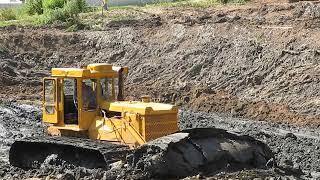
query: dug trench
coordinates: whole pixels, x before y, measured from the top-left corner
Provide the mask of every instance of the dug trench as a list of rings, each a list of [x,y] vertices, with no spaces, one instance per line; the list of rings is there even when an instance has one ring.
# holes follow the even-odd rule
[[[200,9],[192,8],[166,8],[151,12],[147,10],[141,15],[128,20],[109,20],[104,22],[100,31],[86,30],[75,32],[66,32],[57,28],[47,28],[9,27],[1,29],[0,44],[0,71],[1,99],[6,99],[0,128],[7,129],[2,133],[4,150],[6,153],[13,140],[22,136],[43,135],[43,129],[38,110],[21,110],[21,101],[38,102],[41,97],[41,78],[49,75],[51,67],[78,67],[87,63],[103,62],[130,67],[129,74],[126,81],[127,99],[139,99],[141,95],[148,94],[161,102],[174,103],[187,110],[180,113],[180,128],[201,127],[218,127],[250,135],[268,144],[275,153],[275,161],[285,167],[293,167],[296,176],[316,177],[319,172],[319,132],[320,116],[319,105],[320,59],[319,30],[318,24],[320,4],[310,2],[301,2],[292,4],[273,4],[257,6]],[[12,176],[27,177],[32,176],[34,172],[19,170],[20,174],[13,173],[18,170],[6,165],[3,177],[12,174]],[[100,177],[107,176],[100,172],[90,173]],[[16,121],[11,121],[11,113],[17,116]],[[33,117],[26,121],[25,113]],[[48,170],[43,170],[43,174],[50,174]],[[4,152],[3,158],[5,162],[7,158]],[[20,101],[16,105],[13,101]],[[22,131],[28,127],[32,129]]]

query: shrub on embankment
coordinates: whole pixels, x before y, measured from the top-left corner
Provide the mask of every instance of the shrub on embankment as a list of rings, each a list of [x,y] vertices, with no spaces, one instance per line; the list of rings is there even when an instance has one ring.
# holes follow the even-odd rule
[[[12,9],[4,9],[0,10],[0,20],[4,21],[17,20],[28,21],[32,21],[32,24],[49,24],[57,21],[64,22],[76,22],[78,18],[78,14],[85,11],[87,7],[85,0],[28,0],[27,3],[20,7]]]

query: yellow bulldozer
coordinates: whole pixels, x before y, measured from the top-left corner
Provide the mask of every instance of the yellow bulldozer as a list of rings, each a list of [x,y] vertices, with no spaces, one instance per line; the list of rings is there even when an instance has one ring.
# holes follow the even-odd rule
[[[198,128],[179,131],[178,126],[178,108],[174,105],[152,102],[150,96],[144,96],[138,101],[124,101],[125,87],[124,83],[128,73],[128,67],[119,67],[103,63],[98,63],[76,68],[53,68],[51,77],[43,78],[43,121],[48,127],[46,131],[49,136],[25,138],[14,142],[10,150],[9,159],[11,164],[23,168],[39,168],[48,157],[53,154],[66,161],[75,165],[90,168],[108,168],[110,164],[119,161],[128,161],[128,155],[133,154],[142,161],[152,161],[151,166],[160,168],[154,168],[153,174],[157,176],[171,176],[180,177],[195,173],[206,165],[213,165],[218,168],[231,163],[236,163],[255,167],[263,165],[273,157],[271,150],[263,143],[246,136],[242,136],[219,129],[213,128]],[[149,154],[149,157],[142,154]]]

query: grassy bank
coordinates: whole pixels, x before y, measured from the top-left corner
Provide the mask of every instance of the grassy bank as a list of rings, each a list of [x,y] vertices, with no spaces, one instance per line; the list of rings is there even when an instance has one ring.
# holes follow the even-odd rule
[[[101,8],[91,8],[86,5],[85,0],[29,0],[27,3],[20,7],[4,9],[0,9],[0,27],[8,26],[12,25],[31,26],[38,26],[55,23],[65,23],[67,27],[81,24],[83,17],[94,16],[101,15]],[[169,2],[145,5],[146,6],[132,6],[112,7],[99,18],[107,18],[115,19],[130,18],[123,14],[112,13],[115,11],[128,11],[132,10],[137,11],[142,11],[154,8],[169,7],[196,7],[203,8],[210,7],[223,4],[243,4],[249,0],[177,0],[173,2]]]
[[[62,22],[68,22],[72,23],[78,21],[78,17],[79,13],[85,12],[88,8],[84,0],[28,0],[27,3],[19,7],[14,8],[0,9],[0,26],[17,25],[38,25],[51,24],[57,21]]]

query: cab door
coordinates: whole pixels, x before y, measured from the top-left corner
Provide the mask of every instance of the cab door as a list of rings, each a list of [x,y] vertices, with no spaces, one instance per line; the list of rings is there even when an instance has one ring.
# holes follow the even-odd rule
[[[82,129],[88,129],[91,125],[92,123],[95,119],[98,113],[99,108],[97,98],[98,100],[97,79],[79,79],[78,84],[77,82],[78,87],[77,88],[78,99],[79,115],[80,113],[79,120],[79,128]]]
[[[58,79],[56,78],[44,78],[43,83],[43,122],[55,124],[58,123],[59,112],[58,101]]]

